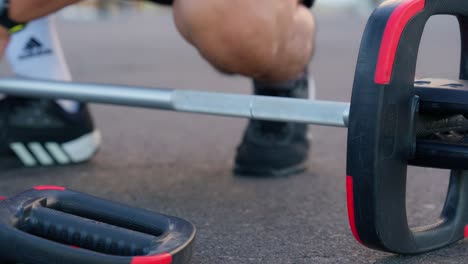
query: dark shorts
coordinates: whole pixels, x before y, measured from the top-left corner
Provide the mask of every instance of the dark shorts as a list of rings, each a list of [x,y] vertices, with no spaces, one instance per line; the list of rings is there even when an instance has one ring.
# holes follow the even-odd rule
[[[315,0],[303,0],[302,2],[308,7],[312,7],[312,5],[313,5]]]
[[[160,4],[168,5],[172,5],[172,4],[174,0],[149,0],[149,1]],[[306,6],[311,7],[313,4],[315,0],[303,0],[303,2]]]
[[[156,3],[166,5],[172,5],[172,4],[174,0],[148,0],[154,3]]]

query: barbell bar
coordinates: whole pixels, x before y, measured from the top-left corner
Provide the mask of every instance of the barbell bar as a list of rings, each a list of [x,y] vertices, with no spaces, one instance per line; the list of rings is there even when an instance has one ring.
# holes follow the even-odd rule
[[[263,96],[208,92],[157,88],[135,87],[116,85],[92,84],[34,80],[9,78],[0,79],[0,93],[17,96],[33,97],[55,99],[66,99],[86,102],[148,108],[173,111],[216,115],[274,121],[283,121],[305,123],[325,126],[346,127],[348,123],[350,104],[343,102],[324,101]]]

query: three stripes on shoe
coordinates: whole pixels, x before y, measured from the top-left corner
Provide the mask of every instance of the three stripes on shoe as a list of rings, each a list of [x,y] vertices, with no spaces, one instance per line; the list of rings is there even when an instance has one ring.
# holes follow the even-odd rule
[[[48,142],[44,143],[34,142],[25,143],[19,142],[14,142],[10,144],[10,148],[24,165],[27,167],[60,165],[64,165],[83,162],[91,158],[98,148],[101,140],[99,131],[95,131],[69,142],[64,143]]]
[[[38,166],[36,165],[49,166],[54,165],[56,161],[59,164],[69,164],[71,160],[64,150],[59,144],[51,142],[45,143],[43,148],[42,143],[34,142],[25,144],[18,142],[9,144],[11,149],[21,161],[24,166]]]

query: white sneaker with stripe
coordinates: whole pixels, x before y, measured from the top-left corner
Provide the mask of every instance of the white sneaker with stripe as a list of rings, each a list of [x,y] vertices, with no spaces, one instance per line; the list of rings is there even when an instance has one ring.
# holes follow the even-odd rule
[[[66,165],[80,163],[87,161],[96,153],[101,143],[101,133],[96,129],[95,131],[68,142],[63,143],[51,142],[42,143],[36,142],[14,142],[10,143],[10,148],[13,152],[23,164],[26,167],[45,166]]]

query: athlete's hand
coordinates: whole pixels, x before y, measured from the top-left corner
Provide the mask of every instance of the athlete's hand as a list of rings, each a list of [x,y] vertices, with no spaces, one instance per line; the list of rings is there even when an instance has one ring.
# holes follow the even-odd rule
[[[62,8],[72,4],[81,1],[79,0],[10,0],[9,7],[9,16],[12,20],[20,23],[24,23],[47,15],[55,12]],[[8,44],[10,38],[10,34],[6,28],[0,26],[0,55],[2,56]]]

